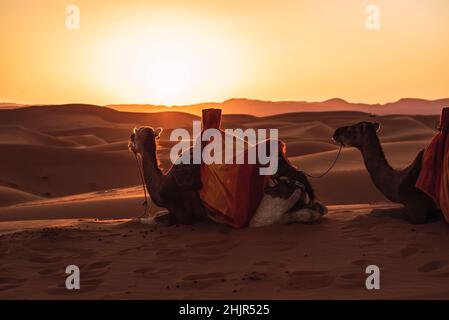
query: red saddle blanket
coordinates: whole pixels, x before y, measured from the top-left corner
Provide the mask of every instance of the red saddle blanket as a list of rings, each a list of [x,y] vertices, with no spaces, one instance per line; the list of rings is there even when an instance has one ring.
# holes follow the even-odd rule
[[[443,108],[440,120],[440,130],[435,136],[425,151],[423,158],[422,168],[416,184],[416,187],[423,191],[431,197],[442,211],[447,222],[449,222],[449,108]]]
[[[264,194],[264,190],[267,177],[259,174],[260,164],[235,164],[235,160],[232,164],[201,164],[201,174],[202,188],[200,191],[200,196],[203,202],[212,213],[211,218],[216,221],[225,223],[233,227],[238,228],[246,227],[257,209]],[[217,109],[209,109],[203,111],[203,131],[210,128],[220,129],[221,117],[221,110]],[[257,146],[250,146],[245,144],[245,153],[251,148],[257,148]],[[226,133],[220,130],[222,137],[222,144],[225,140]],[[207,144],[203,142],[203,147]]]

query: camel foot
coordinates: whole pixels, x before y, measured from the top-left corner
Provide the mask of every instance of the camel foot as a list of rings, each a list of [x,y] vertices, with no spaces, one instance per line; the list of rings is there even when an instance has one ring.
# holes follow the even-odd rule
[[[407,218],[407,214],[406,209],[402,207],[397,207],[399,208],[379,209],[373,209],[369,214],[369,215],[379,217],[385,217],[385,216],[402,219],[406,219]]]
[[[155,219],[153,217],[145,216],[147,217],[142,217],[138,219],[138,223],[139,222],[143,224],[151,225],[155,224]]]
[[[319,202],[315,202],[311,204],[310,209],[317,212],[322,216],[326,215],[328,212],[328,208],[320,203]]]
[[[167,213],[167,214],[160,215],[155,217],[154,220],[154,222],[158,225],[165,226],[169,226],[171,225],[171,221],[170,214]]]
[[[169,211],[165,210],[163,210],[156,212],[153,217],[153,215],[147,215],[140,218],[141,223],[152,224],[156,224],[164,226],[166,226],[170,225],[170,218]]]
[[[306,208],[291,212],[285,213],[280,219],[278,224],[285,225],[293,223],[297,223],[310,224],[317,221],[321,217],[321,213],[318,212],[309,208]]]

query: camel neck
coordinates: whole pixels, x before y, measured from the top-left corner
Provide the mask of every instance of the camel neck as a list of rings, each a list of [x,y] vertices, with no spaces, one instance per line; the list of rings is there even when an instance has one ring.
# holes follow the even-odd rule
[[[150,195],[153,202],[158,206],[162,206],[160,195],[160,188],[161,188],[164,176],[160,168],[159,167],[157,158],[155,153],[145,152],[142,156],[142,162],[145,181],[148,192]]]
[[[156,154],[156,152],[145,152],[142,154],[142,158],[144,166],[144,168],[146,164],[147,170],[154,171],[154,173],[160,175],[164,175],[159,167],[159,163]]]
[[[380,191],[391,201],[398,202],[398,196],[397,192],[398,182],[398,172],[391,167],[386,158],[379,139],[376,134],[373,139],[370,139],[368,143],[359,148],[363,156],[365,165],[370,175],[373,182]]]

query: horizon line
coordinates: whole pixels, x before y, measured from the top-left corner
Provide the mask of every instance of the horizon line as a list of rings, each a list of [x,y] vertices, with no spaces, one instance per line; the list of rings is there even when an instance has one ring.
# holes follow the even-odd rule
[[[343,98],[336,97],[324,100],[266,100],[255,98],[245,98],[242,97],[238,98],[232,98],[226,99],[220,102],[218,101],[207,101],[185,104],[177,104],[171,105],[163,104],[141,103],[114,103],[100,104],[84,102],[74,102],[52,103],[38,103],[6,102],[0,102],[0,105],[34,106],[49,106],[66,105],[75,104],[99,106],[107,107],[108,106],[124,106],[128,105],[137,106],[150,106],[171,108],[193,106],[205,104],[222,104],[234,100],[242,100],[262,102],[273,103],[325,103],[338,100],[341,102],[349,104],[359,104],[371,106],[383,106],[398,103],[405,100],[421,100],[429,102],[434,102],[442,100],[449,100],[449,97],[432,99],[413,97],[408,97],[400,98],[395,101],[391,101],[383,103],[377,103],[357,102],[349,101]]]

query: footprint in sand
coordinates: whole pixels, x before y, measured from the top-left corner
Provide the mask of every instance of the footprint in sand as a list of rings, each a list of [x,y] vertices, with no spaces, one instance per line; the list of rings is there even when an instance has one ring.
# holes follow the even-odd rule
[[[282,240],[278,240],[276,241],[260,243],[257,245],[261,246],[266,247],[275,251],[287,251],[293,249],[297,246],[297,243],[293,242],[286,241]]]
[[[350,263],[359,267],[363,268],[364,271],[366,267],[370,265],[373,265],[374,263],[373,261],[364,259],[359,259],[361,260],[355,260]]]
[[[185,259],[185,255],[188,251],[184,249],[171,249],[163,248],[165,249],[160,249],[156,251],[156,255],[160,261],[165,262],[171,262],[182,261]]]
[[[325,288],[331,286],[335,280],[335,276],[330,274],[326,271],[296,271],[294,272],[289,272],[287,282],[287,288],[291,289],[304,290],[311,290]]]
[[[435,260],[437,261],[432,261],[425,264],[419,268],[418,269],[419,272],[426,273],[428,276],[436,278],[449,278],[449,271],[448,267],[449,265],[448,261],[442,260]]]
[[[360,240],[366,243],[364,243],[360,245],[360,248],[365,248],[375,246],[379,244],[382,240],[380,238],[367,234],[366,234],[356,237],[355,238]]]
[[[223,250],[228,251],[237,246],[238,246],[238,242],[215,241],[214,241],[210,241],[206,242],[202,242],[191,244],[191,248],[197,252],[204,253],[206,254],[216,252],[215,250]]]
[[[38,253],[31,259],[35,258],[36,261],[29,260],[30,262],[47,263],[46,260],[48,260],[48,263],[56,262],[63,259],[82,259],[91,257],[95,255],[96,251],[89,249],[85,249],[73,248],[67,247],[69,248],[47,248],[40,250],[33,250]],[[51,256],[47,255],[50,253],[54,254]]]
[[[266,273],[260,272],[256,272],[254,271],[246,274],[245,275],[242,280],[258,281],[263,280],[268,278],[270,276]]]
[[[82,274],[82,278],[86,279],[90,279],[99,277],[104,275],[108,273],[110,270],[109,266],[110,266],[112,262],[110,261],[100,261],[98,262],[93,263],[86,265],[80,266],[81,274]]]
[[[50,276],[52,277],[56,275],[60,275],[64,274],[64,272],[63,268],[50,268],[46,269],[43,269],[38,271],[38,274],[42,276]]]
[[[9,277],[1,277],[0,280],[0,291],[4,291],[17,288],[21,286],[22,284],[26,282],[26,279],[21,279]]]
[[[219,241],[210,241],[206,242],[202,242],[194,243],[188,247],[189,256],[185,258],[187,261],[194,262],[198,262],[202,263],[205,261],[213,261],[218,260],[222,258],[231,250],[239,245],[239,243],[234,241],[233,242]]]
[[[348,289],[363,288],[364,290],[365,286],[366,275],[362,270],[359,272],[347,273],[339,275],[336,280],[336,286],[341,288]]]
[[[70,256],[68,256],[68,258],[73,259],[83,259],[92,257],[96,255],[97,253],[96,251],[89,249],[68,248],[63,248],[61,249],[56,249],[59,251],[63,251],[66,253],[70,254]]]
[[[202,273],[200,274],[193,274],[185,277],[179,282],[175,286],[176,288],[183,289],[202,289],[211,287],[217,285],[221,283],[226,282],[226,273]]]
[[[55,263],[59,262],[64,259],[64,257],[54,256],[35,255],[28,259],[29,262],[41,264],[48,264]]]
[[[406,258],[414,255],[418,253],[419,251],[419,249],[414,247],[406,247],[402,249],[401,249],[399,253],[402,258]]]
[[[84,269],[87,270],[93,270],[102,269],[108,266],[113,262],[110,261],[101,261],[93,263],[87,265]]]
[[[418,268],[418,271],[424,273],[428,273],[433,272],[439,270],[449,264],[447,263],[449,262],[442,260],[436,260],[438,261],[433,261],[429,262]]]
[[[257,266],[265,266],[276,265],[277,263],[278,262],[268,261],[259,261],[257,262],[256,262],[252,265]]]
[[[165,275],[171,271],[172,270],[167,268],[165,269],[157,269],[153,267],[148,267],[144,268],[140,268],[133,271],[134,274],[140,276],[151,279],[155,278],[159,278],[161,275]]]

